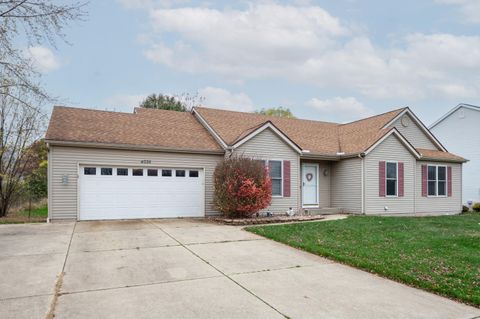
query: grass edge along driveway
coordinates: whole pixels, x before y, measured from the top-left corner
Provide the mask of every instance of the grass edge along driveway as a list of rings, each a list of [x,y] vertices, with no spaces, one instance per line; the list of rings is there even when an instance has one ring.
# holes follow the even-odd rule
[[[353,216],[340,220],[279,225],[271,225],[247,227],[246,230],[282,243],[362,269],[405,284],[433,292],[480,308],[480,212],[453,216],[421,217],[399,217]]]

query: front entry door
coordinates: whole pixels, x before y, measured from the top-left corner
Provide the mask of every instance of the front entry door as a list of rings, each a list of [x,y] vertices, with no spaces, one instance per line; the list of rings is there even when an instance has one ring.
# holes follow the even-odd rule
[[[303,202],[303,206],[316,206],[319,204],[318,195],[318,165],[314,164],[302,164],[302,186]]]

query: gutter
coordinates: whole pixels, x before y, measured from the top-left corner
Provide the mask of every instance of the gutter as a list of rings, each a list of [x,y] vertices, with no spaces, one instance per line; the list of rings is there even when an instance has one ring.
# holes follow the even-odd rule
[[[49,145],[76,147],[95,148],[105,148],[110,149],[131,150],[148,151],[163,152],[185,153],[204,154],[210,154],[221,155],[225,154],[225,150],[212,150],[190,149],[169,148],[165,147],[157,146],[142,145],[122,144],[107,143],[89,142],[66,141],[45,139],[45,142]]]
[[[360,158],[361,162],[361,214],[365,214],[365,162],[364,157],[365,159],[365,155],[364,153],[360,153],[359,155],[358,153],[358,158]]]
[[[423,156],[417,161],[433,161],[451,163],[458,163],[462,164],[468,162],[470,161],[466,159],[461,160],[459,159],[456,159],[458,160],[452,159],[439,158],[427,157],[423,157]]]

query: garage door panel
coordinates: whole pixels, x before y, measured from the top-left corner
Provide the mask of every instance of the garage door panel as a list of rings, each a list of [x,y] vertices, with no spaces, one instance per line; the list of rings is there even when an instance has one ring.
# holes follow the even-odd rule
[[[199,177],[189,177],[188,169],[181,169],[186,171],[185,177],[176,177],[172,171],[174,176],[168,177],[161,176],[161,169],[157,176],[133,176],[130,168],[128,176],[116,176],[115,168],[112,176],[100,176],[100,170],[97,166],[97,175],[84,175],[81,167],[79,188],[80,186],[80,219],[84,220],[101,219],[157,218],[178,217],[193,217],[204,216],[204,185],[203,170],[195,168],[199,173]],[[148,174],[145,168],[144,175]]]

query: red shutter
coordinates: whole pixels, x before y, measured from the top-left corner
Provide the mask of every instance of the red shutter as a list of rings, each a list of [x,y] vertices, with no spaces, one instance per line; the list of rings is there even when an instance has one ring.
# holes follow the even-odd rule
[[[422,165],[421,167],[422,177],[421,175],[422,183],[422,195],[423,197],[427,197],[427,165]]]
[[[290,197],[291,195],[291,168],[290,161],[283,161],[283,196],[286,197]]]
[[[451,197],[452,195],[452,168],[453,167],[449,166],[447,168],[447,173],[448,193],[448,197]]]
[[[379,164],[379,196],[381,197],[385,197],[386,177],[386,162],[384,161],[380,161]]]
[[[404,197],[404,163],[402,162],[398,162],[398,196],[400,197]]]

